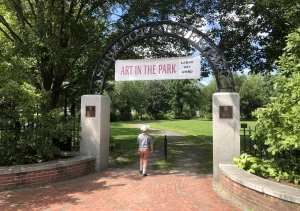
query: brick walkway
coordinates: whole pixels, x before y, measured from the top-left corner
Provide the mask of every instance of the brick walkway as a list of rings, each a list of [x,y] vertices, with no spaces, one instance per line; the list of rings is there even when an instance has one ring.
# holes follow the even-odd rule
[[[149,176],[143,178],[140,173],[129,169],[114,169],[97,173],[73,180],[39,188],[0,193],[0,210],[11,211],[15,211],[20,210],[24,211],[28,210],[33,211],[37,210],[48,211],[86,211],[101,210],[105,211],[116,210],[154,210],[158,211],[163,210],[177,211],[194,210],[210,210],[227,211],[240,210],[228,202],[222,199],[214,190],[212,186],[213,178],[210,176],[193,176],[170,174],[162,174],[149,172]]]

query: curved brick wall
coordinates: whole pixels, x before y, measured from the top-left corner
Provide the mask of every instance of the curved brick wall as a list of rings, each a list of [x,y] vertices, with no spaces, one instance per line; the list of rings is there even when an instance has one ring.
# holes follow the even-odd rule
[[[0,167],[0,191],[10,190],[18,188],[29,187],[34,187],[38,186],[71,179],[85,175],[95,172],[95,158],[91,156],[76,156],[76,157],[55,161],[33,164]]]
[[[236,165],[230,164],[219,164],[220,176],[220,182],[222,189],[228,193],[231,197],[243,204],[249,208],[249,210],[258,211],[300,211],[300,189],[295,188],[287,186],[274,182],[258,177],[243,170],[237,168]]]

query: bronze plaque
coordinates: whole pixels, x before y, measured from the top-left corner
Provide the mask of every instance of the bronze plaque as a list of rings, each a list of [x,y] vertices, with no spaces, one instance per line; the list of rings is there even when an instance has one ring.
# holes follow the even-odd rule
[[[219,106],[219,118],[222,119],[232,119],[233,117],[233,106]]]
[[[86,117],[95,117],[95,106],[86,106]]]

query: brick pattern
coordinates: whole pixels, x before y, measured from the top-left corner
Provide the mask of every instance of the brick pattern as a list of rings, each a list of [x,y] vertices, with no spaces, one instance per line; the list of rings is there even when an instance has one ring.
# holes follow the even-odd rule
[[[230,202],[221,198],[218,193],[214,191],[212,184],[213,179],[210,175],[204,176],[167,174],[159,172],[148,171],[148,177],[143,177],[138,171],[138,169],[107,169],[97,173],[92,174],[76,179],[65,182],[53,184],[51,187],[41,187],[37,189],[29,189],[7,193],[0,193],[0,210],[3,211],[66,211],[240,211],[240,209],[229,203]]]
[[[89,161],[84,161],[76,163],[66,166],[54,168],[50,168],[45,170],[32,171],[20,173],[4,174],[0,175],[0,191],[16,189],[17,188],[32,187],[36,187],[42,185],[51,184],[51,183],[63,181],[75,178],[95,172],[95,160],[87,160]]]
[[[224,190],[233,197],[233,198],[242,203],[252,210],[257,211],[300,211],[300,205],[298,204],[289,202],[263,193],[256,191],[237,183],[234,181],[230,179],[221,173],[220,176],[220,181],[222,189]]]

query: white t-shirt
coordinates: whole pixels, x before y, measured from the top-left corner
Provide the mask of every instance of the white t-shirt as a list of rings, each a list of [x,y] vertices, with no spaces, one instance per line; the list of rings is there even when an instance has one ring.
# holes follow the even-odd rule
[[[137,143],[139,144],[139,150],[151,149],[150,148],[150,144],[153,144],[153,141],[151,136],[147,134],[143,133],[139,134],[139,135],[137,139]]]

